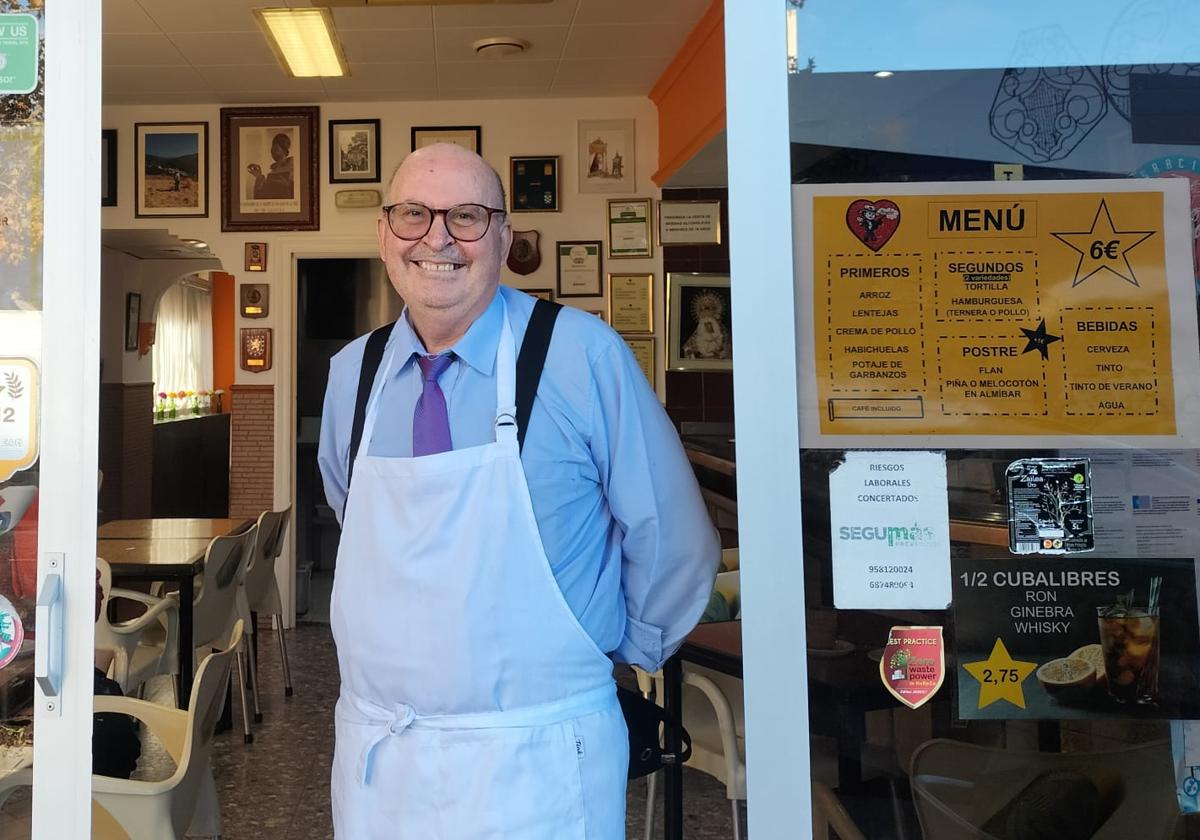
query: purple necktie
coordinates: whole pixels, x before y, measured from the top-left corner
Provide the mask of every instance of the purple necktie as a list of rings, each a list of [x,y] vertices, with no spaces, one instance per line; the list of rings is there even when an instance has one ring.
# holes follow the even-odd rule
[[[453,352],[436,356],[418,356],[418,364],[422,375],[423,391],[416,404],[413,423],[413,456],[421,456],[441,453],[452,449],[447,408],[443,392],[438,383],[438,379],[455,358]]]

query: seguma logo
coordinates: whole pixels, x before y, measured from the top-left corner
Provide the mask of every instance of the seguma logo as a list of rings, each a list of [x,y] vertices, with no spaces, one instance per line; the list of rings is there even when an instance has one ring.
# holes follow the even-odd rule
[[[874,525],[868,526],[843,526],[839,528],[839,539],[843,541],[870,541],[885,542],[889,546],[910,546],[928,544],[935,539],[934,531],[930,528],[921,526],[916,522],[909,526]]]

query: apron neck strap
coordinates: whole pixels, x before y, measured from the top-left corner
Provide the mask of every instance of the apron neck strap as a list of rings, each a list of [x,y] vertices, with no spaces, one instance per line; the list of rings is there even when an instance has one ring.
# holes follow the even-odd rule
[[[510,442],[515,445],[517,440],[516,403],[516,360],[515,343],[507,311],[507,305],[499,291],[496,291],[501,300],[503,317],[495,364],[497,388],[497,403],[495,425],[496,442]]]

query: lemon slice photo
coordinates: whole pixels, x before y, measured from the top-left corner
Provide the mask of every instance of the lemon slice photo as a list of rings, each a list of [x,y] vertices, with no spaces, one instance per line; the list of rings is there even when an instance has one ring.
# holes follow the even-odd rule
[[[1098,643],[1082,646],[1069,655],[1068,659],[1082,659],[1092,664],[1095,670],[1097,683],[1102,684],[1106,681],[1105,661],[1102,646]]]
[[[1051,696],[1067,695],[1092,688],[1096,683],[1097,678],[1095,666],[1086,659],[1072,656],[1052,660],[1037,668],[1036,676],[1043,689]]]

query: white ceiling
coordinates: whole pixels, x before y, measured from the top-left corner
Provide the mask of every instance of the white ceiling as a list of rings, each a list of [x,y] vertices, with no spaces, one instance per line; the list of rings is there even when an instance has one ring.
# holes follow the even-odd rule
[[[141,104],[192,103],[277,103],[646,95],[707,7],[710,0],[556,0],[543,4],[507,4],[332,8],[351,76],[337,79],[293,79],[280,68],[251,11],[256,7],[322,5],[308,0],[103,0],[104,103]],[[514,36],[532,44],[523,55],[506,59],[477,58],[470,44],[489,36]]]

